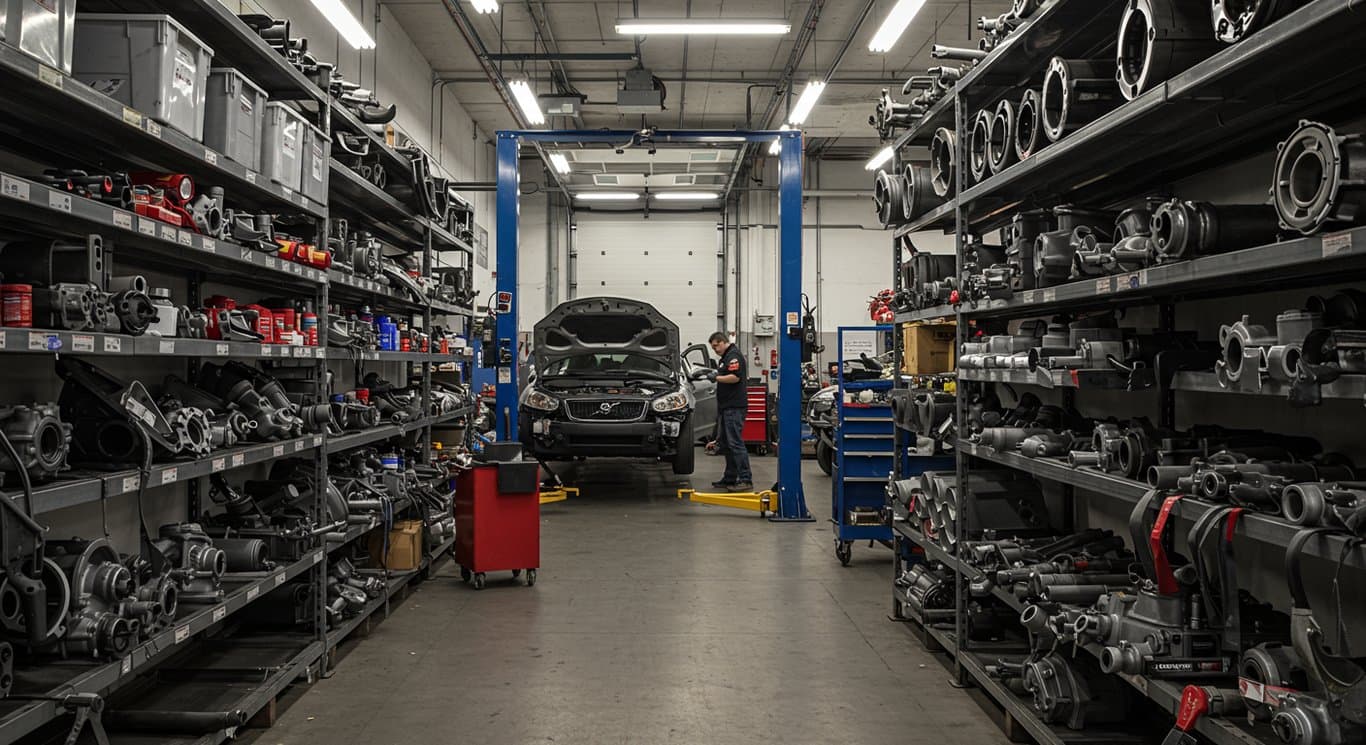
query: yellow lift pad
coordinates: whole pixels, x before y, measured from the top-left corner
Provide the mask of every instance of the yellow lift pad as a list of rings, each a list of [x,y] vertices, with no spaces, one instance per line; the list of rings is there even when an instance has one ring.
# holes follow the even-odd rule
[[[560,487],[552,490],[543,490],[539,492],[539,503],[544,504],[565,501],[572,496],[577,497],[580,491],[577,487]]]
[[[724,492],[720,493],[699,492],[693,489],[678,489],[677,498],[699,503],[709,504],[731,508],[758,512],[762,518],[766,513],[771,513],[776,505],[778,497],[776,491],[768,490],[759,492],[737,493]]]

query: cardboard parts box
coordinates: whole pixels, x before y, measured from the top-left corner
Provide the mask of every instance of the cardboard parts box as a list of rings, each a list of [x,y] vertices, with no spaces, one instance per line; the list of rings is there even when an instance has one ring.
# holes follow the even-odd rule
[[[951,323],[936,323],[934,324],[908,324],[902,327],[903,341],[902,372],[908,374],[930,374],[951,372],[955,369],[956,325]]]

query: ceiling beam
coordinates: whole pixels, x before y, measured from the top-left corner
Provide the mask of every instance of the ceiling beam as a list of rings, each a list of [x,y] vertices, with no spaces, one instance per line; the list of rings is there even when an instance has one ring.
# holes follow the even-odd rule
[[[636,60],[636,55],[632,52],[556,52],[552,53],[493,53],[488,56],[491,61],[632,61]]]

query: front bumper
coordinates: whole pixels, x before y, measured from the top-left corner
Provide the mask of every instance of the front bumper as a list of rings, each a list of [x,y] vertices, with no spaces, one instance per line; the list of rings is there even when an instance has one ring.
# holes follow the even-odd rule
[[[633,422],[574,422],[537,413],[524,411],[519,414],[519,430],[524,447],[538,458],[548,459],[589,456],[606,457],[670,457],[677,453],[681,432],[681,421],[665,418]]]

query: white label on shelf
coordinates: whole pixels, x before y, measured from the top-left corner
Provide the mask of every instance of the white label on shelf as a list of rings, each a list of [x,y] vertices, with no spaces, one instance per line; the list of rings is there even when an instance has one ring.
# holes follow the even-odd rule
[[[4,332],[0,332],[0,349],[7,349],[7,336]]]
[[[260,592],[260,585],[254,585],[249,588],[246,594],[246,600],[249,602],[253,600],[259,596]]]
[[[1339,254],[1352,252],[1353,234],[1349,230],[1336,233],[1323,235],[1321,239],[1322,251],[1322,256],[1325,258]]]
[[[56,190],[49,190],[48,195],[48,204],[50,208],[63,212],[70,213],[72,208],[71,195],[68,193],[60,192]]]
[[[249,183],[255,185],[257,181],[257,174],[253,171],[248,170],[245,174],[245,180]]]
[[[142,128],[142,117],[140,113],[135,110],[125,106],[122,110],[122,118],[125,123],[133,127]]]
[[[61,73],[43,64],[38,64],[38,78],[44,83],[59,90],[63,89],[63,77]]]
[[[1110,277],[1095,279],[1095,295],[1102,295],[1109,294],[1112,288],[1111,279]]]
[[[314,348],[314,357],[317,359],[324,359],[326,356],[326,350],[320,347]]]
[[[306,197],[301,193],[297,197],[300,206],[308,207],[308,201]]]
[[[226,458],[216,458],[211,461],[211,472],[218,472],[226,469]]]
[[[104,352],[118,354],[116,353],[121,353],[121,344],[122,340],[120,338],[111,336],[105,336],[103,339]]]
[[[190,627],[188,624],[175,628],[174,637],[175,644],[181,644],[190,638]]]
[[[273,457],[280,457],[284,455],[284,445],[275,445],[273,448]]]
[[[120,667],[120,675],[126,675],[132,672],[132,661],[131,657],[126,657],[121,660]]]
[[[162,129],[160,125],[150,118],[144,118],[144,127],[147,133],[157,138],[162,138]]]
[[[216,253],[216,240],[209,238],[202,238],[202,244],[203,250],[213,253]]]
[[[1023,293],[1022,299],[1022,303],[1027,304],[1032,304],[1037,302],[1037,291],[1033,290],[1028,290]]]
[[[193,234],[187,231],[182,230],[178,232],[178,242],[182,245],[188,247],[193,247]]]
[[[204,160],[211,165],[218,165],[218,154],[212,150],[206,149],[204,153]]]
[[[323,551],[316,551],[313,556],[313,564],[316,565],[322,562],[323,556]]]
[[[0,195],[13,199],[26,202],[30,201],[30,189],[28,183],[8,176],[0,176]]]
[[[55,334],[49,334],[42,332],[29,332],[28,337],[28,349],[31,351],[49,351],[49,339],[59,339]]]
[[[313,438],[313,447],[317,447],[321,446],[323,441],[323,437],[319,435]]]
[[[133,215],[122,210],[116,209],[112,211],[112,221],[114,226],[123,229],[132,231],[134,228],[133,219]]]
[[[160,237],[164,240],[173,242],[177,241],[177,230],[172,226],[168,224],[160,224]]]
[[[293,263],[291,269],[294,274],[299,275],[303,273],[303,267],[297,263]]]
[[[212,622],[216,623],[221,621],[227,616],[227,608],[221,605],[214,609],[212,616]]]
[[[267,267],[273,268],[277,268],[278,263],[276,258],[272,256],[265,256],[265,263]]]
[[[242,466],[245,464],[245,453],[237,453],[232,456],[232,465],[234,468]]]
[[[255,263],[255,259],[256,253],[251,249],[243,247],[240,251],[240,259],[247,263]]]
[[[159,344],[159,354],[170,355],[175,354],[175,342],[171,340],[162,340]]]
[[[1115,284],[1115,291],[1118,292],[1138,290],[1146,284],[1146,273],[1142,271],[1117,276]]]
[[[230,353],[230,345],[227,343],[219,343],[215,345],[215,354],[218,356],[228,356]]]
[[[1043,295],[1042,302],[1048,303],[1056,300],[1056,288],[1050,288],[1043,291]]]
[[[178,479],[178,467],[168,467],[163,470],[161,474],[160,484],[163,485],[173,483]]]
[[[140,485],[140,476],[135,475],[126,477],[122,480],[122,491],[125,493],[130,493],[136,491]]]
[[[152,237],[155,237],[157,233],[157,222],[149,218],[138,218],[138,229],[139,233]]]
[[[291,188],[287,186],[281,185],[281,189],[287,198],[293,199],[294,192]]]
[[[263,344],[261,348],[261,356],[266,357],[272,356],[272,347],[268,345]]]
[[[95,348],[94,335],[77,334],[72,335],[72,350],[75,352],[93,352]]]
[[[275,584],[277,587],[283,585],[286,580],[286,574],[282,571],[276,575],[275,580]]]

